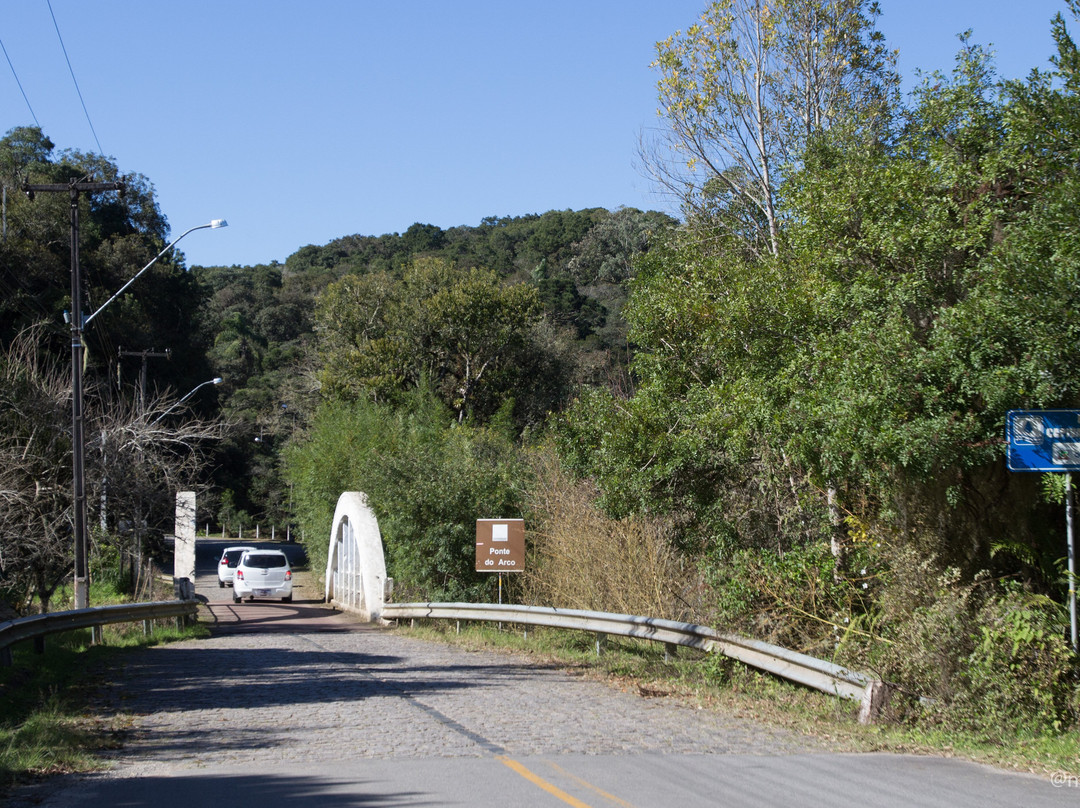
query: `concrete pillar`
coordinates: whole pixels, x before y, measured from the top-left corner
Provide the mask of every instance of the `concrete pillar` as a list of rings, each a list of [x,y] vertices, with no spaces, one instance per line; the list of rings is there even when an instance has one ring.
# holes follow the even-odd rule
[[[177,493],[176,497],[174,557],[174,591],[177,599],[187,600],[194,599],[195,572],[196,496],[194,492],[186,491]]]

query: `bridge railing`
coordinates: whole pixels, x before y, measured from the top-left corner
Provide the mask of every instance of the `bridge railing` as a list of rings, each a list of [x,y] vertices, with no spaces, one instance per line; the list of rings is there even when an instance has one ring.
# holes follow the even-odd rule
[[[582,630],[598,634],[598,648],[603,636],[610,634],[662,642],[670,646],[686,646],[727,656],[759,669],[832,695],[860,703],[859,721],[871,724],[885,702],[888,690],[884,683],[860,672],[768,643],[718,632],[706,626],[648,617],[534,606],[460,603],[386,603],[381,613],[384,619],[432,619],[501,622]]]
[[[35,639],[35,649],[40,652],[44,650],[44,637],[50,634],[88,628],[95,629],[95,641],[100,641],[99,629],[106,624],[126,623],[143,621],[145,627],[151,620],[160,619],[194,617],[197,613],[198,603],[192,599],[129,604],[119,604],[43,614],[20,618],[0,623],[0,665],[11,665],[11,645],[27,639]]]

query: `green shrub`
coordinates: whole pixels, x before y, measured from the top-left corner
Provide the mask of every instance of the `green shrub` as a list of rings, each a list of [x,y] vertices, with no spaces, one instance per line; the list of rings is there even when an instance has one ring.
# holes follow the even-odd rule
[[[388,568],[398,599],[447,600],[489,599],[494,577],[474,572],[476,519],[520,517],[520,501],[526,470],[512,439],[499,426],[477,427],[456,423],[451,413],[429,394],[417,393],[404,405],[392,407],[367,401],[324,403],[318,411],[307,441],[290,449],[285,475],[293,483],[297,511],[305,530],[305,544],[313,572],[324,572],[332,518],[338,497],[345,491],[364,491],[379,522]]]
[[[717,611],[714,621],[722,630],[734,630],[796,650],[830,658],[845,644],[869,635],[871,596],[875,579],[870,567],[860,566],[861,559],[854,558],[856,574],[852,577],[839,573],[828,543],[809,542],[784,551],[765,549],[744,549],[724,552],[722,556],[709,559],[707,566],[708,581],[714,591]]]
[[[1080,724],[1080,668],[1064,637],[1066,617],[1061,606],[1047,597],[1028,593],[1011,583],[984,604],[974,618],[973,649],[966,659],[962,677],[964,685],[952,706],[956,718],[963,723],[987,732],[1058,731]]]
[[[884,629],[891,643],[876,661],[884,678],[899,685],[910,698],[896,700],[893,708],[900,719],[970,731],[994,738],[1021,732],[1061,731],[1080,724],[1080,666],[1063,638],[1067,620],[1062,606],[1048,597],[1029,592],[1014,581],[998,582],[984,572],[965,582],[955,566],[933,574],[934,558],[926,558],[919,564],[909,564],[892,584],[886,600]],[[898,567],[905,568],[903,557],[898,557]]]

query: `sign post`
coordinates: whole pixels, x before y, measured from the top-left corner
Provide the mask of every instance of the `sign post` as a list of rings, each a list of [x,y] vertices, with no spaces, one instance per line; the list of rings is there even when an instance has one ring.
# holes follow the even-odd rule
[[[1075,551],[1073,524],[1074,520],[1073,499],[1071,480],[1071,473],[1066,472],[1066,512],[1067,528],[1070,611],[1071,639],[1074,652],[1078,651],[1078,632],[1076,598],[1076,584]]]
[[[525,546],[524,519],[478,519],[476,525],[476,546],[475,569],[479,572],[499,572],[498,585],[498,603],[502,604],[502,572],[524,572]]]
[[[1065,473],[1066,503],[1066,533],[1068,553],[1068,569],[1071,642],[1074,652],[1078,652],[1078,631],[1076,597],[1076,571],[1073,520],[1073,499],[1071,479],[1073,471],[1080,471],[1080,410],[1012,410],[1007,413],[1008,469],[1019,472],[1032,471],[1056,473]]]

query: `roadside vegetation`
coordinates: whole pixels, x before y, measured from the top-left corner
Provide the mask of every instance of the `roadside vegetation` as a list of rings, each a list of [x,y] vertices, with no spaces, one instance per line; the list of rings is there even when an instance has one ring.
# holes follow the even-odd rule
[[[20,643],[13,648],[13,665],[0,668],[0,698],[5,706],[0,722],[0,796],[14,785],[50,774],[91,770],[100,767],[100,753],[116,743],[116,734],[124,729],[107,718],[93,715],[90,706],[95,689],[100,685],[100,673],[111,665],[122,664],[122,655],[132,649],[205,635],[205,627],[197,625],[178,629],[172,624],[156,625],[152,635],[144,635],[142,625],[117,624],[103,627],[103,644],[93,646],[89,629],[47,636],[44,655],[35,654],[31,642]],[[95,589],[91,595],[108,599],[107,594]]]
[[[379,516],[401,599],[493,598],[494,581],[472,571],[472,517],[523,516],[529,526],[529,571],[511,592],[523,602],[650,614],[713,624],[871,672],[895,686],[889,719],[918,733],[969,733],[992,744],[1023,737],[1074,738],[1080,719],[1080,667],[1068,640],[1062,477],[1009,473],[1002,434],[1006,411],[1080,406],[1080,367],[1073,356],[1080,289],[1080,228],[1072,202],[1080,176],[1080,57],[1063,14],[1048,22],[1050,68],[1013,81],[998,78],[989,51],[962,35],[953,72],[926,76],[906,98],[870,2],[759,4],[725,0],[710,4],[700,20],[656,46],[662,137],[644,147],[643,161],[681,200],[683,221],[651,233],[626,274],[625,326],[630,360],[623,373],[590,383],[573,371],[570,397],[538,421],[528,386],[482,375],[474,389],[467,369],[501,361],[491,345],[523,347],[510,364],[521,369],[545,342],[526,339],[532,321],[519,317],[521,335],[485,344],[460,316],[440,327],[426,317],[452,309],[422,283],[440,268],[416,263],[394,284],[369,276],[349,289],[355,320],[332,308],[317,330],[322,371],[335,381],[315,412],[313,439],[295,442],[284,470],[313,536],[328,523],[331,491],[365,490]],[[807,46],[828,72],[801,72]],[[321,430],[347,413],[353,428]],[[476,393],[489,382],[490,405]]]

